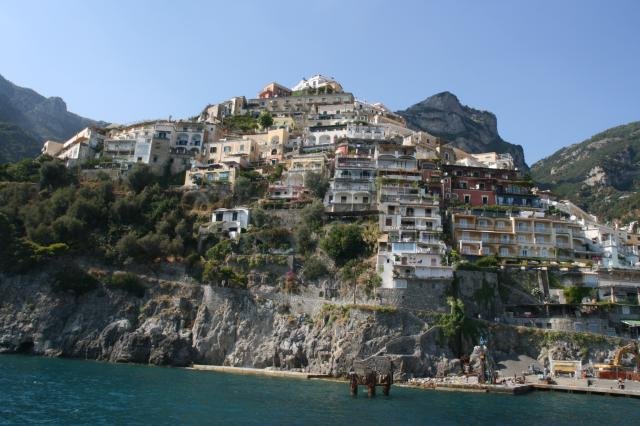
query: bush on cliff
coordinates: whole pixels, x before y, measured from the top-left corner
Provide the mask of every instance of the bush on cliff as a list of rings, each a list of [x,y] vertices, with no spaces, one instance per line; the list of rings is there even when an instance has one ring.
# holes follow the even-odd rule
[[[115,272],[105,283],[107,287],[114,289],[125,291],[139,298],[144,296],[146,289],[143,283],[137,275],[131,273],[119,272]]]
[[[324,262],[320,259],[316,257],[310,257],[305,263],[302,272],[304,279],[309,281],[313,281],[328,275],[328,270]]]
[[[70,292],[77,296],[84,294],[97,288],[99,283],[94,277],[88,274],[81,268],[74,264],[69,264],[61,266],[64,268],[53,275],[53,280],[52,287],[54,291],[63,292]]]
[[[320,246],[334,261],[339,266],[346,264],[349,260],[356,259],[369,254],[369,247],[364,240],[362,230],[360,226],[356,224],[334,224],[320,242]]]

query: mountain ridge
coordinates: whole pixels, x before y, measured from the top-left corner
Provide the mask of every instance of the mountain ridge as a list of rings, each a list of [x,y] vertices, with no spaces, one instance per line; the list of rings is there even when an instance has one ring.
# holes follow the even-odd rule
[[[607,220],[622,219],[632,219],[640,213],[640,120],[606,129],[581,142],[563,147],[552,154],[533,164],[531,168],[531,176],[542,187],[570,200],[580,206]]]
[[[492,151],[511,154],[517,167],[525,171],[529,169],[526,163],[522,146],[507,142],[500,136],[497,127],[497,117],[491,112],[470,107],[462,104],[456,95],[448,91],[444,91],[431,96],[403,110],[395,112],[406,119],[409,128],[427,132],[445,140],[455,147],[471,153],[487,152]]]
[[[68,111],[67,106],[63,99],[59,97],[44,97],[32,89],[18,86],[6,79],[0,75],[0,162],[17,161],[23,158],[36,156],[40,151],[43,141],[48,139],[57,140],[66,140],[84,127],[95,125],[105,125],[106,123],[86,118]]]

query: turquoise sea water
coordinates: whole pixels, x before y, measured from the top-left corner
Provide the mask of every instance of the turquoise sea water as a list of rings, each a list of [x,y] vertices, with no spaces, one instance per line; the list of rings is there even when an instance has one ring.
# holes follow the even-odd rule
[[[420,424],[502,424],[535,425],[590,424],[596,425],[637,424],[640,420],[640,400],[623,398],[539,392],[521,396],[426,391],[394,387],[390,397],[379,396],[371,400],[365,396],[351,397],[346,384],[322,381],[270,378],[132,365],[116,365],[95,362],[0,355],[0,424],[150,424],[154,425],[167,424],[298,424],[302,425],[361,424],[405,425]]]

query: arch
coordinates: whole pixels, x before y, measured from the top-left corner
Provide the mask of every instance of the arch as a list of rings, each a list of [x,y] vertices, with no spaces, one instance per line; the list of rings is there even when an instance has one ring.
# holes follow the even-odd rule
[[[276,155],[278,154],[278,150],[274,148],[274,149],[271,150],[271,155]]]
[[[310,145],[316,145],[316,139],[315,135],[309,135],[307,138],[307,144]]]
[[[326,134],[322,134],[319,139],[319,143],[320,145],[331,144],[331,136],[330,136]]]
[[[195,146],[200,146],[201,142],[201,135],[199,134],[194,134],[191,139],[191,144]]]

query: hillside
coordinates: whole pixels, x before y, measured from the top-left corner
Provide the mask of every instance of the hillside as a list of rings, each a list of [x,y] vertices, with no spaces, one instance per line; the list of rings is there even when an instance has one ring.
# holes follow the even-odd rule
[[[83,128],[95,124],[105,124],[79,116],[68,111],[65,103],[60,97],[53,97],[47,98],[30,89],[17,86],[0,76],[0,162],[16,161],[25,158],[38,155],[44,139],[63,140],[68,138]]]
[[[561,197],[567,198],[587,210],[606,220],[619,219],[627,220],[636,218],[640,212],[640,121],[609,129],[596,135],[585,141],[561,149],[552,155],[535,163],[531,169],[532,178],[543,187],[550,189]]]
[[[451,142],[453,146],[471,153],[476,153],[494,151],[501,153],[510,153],[518,167],[524,170],[528,170],[521,145],[512,144],[503,140],[498,133],[496,116],[492,112],[478,110],[461,104],[457,97],[449,92],[443,92],[432,96],[402,111],[396,112],[406,119],[409,129],[424,131]]]

